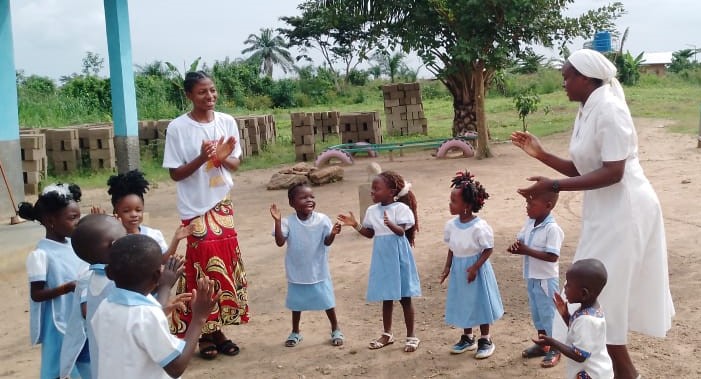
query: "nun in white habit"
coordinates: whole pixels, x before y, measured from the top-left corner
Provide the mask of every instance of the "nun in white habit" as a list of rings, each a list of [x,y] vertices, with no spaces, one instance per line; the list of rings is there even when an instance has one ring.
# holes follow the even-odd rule
[[[512,143],[543,163],[567,177],[559,179],[532,176],[533,185],[518,192],[525,196],[544,191],[583,191],[582,226],[574,261],[592,257],[603,262],[608,272],[608,283],[598,299],[606,316],[607,346],[612,359],[616,378],[636,378],[638,374],[626,350],[628,331],[632,330],[656,337],[664,337],[671,327],[674,310],[669,287],[667,252],[663,219],[659,201],[639,162],[637,134],[620,84],[616,78],[616,67],[605,57],[596,51],[585,49],[573,53],[563,67],[563,85],[570,100],[580,103],[569,146],[569,158],[561,158],[546,151],[535,136],[522,132],[514,132],[511,137]]]

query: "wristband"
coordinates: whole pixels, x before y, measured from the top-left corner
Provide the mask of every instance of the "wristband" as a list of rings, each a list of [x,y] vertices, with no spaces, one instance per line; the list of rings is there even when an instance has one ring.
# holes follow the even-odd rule
[[[355,230],[359,232],[360,232],[362,228],[363,228],[361,224],[357,223],[354,227]]]
[[[211,159],[213,166],[217,168],[221,167],[222,163],[216,156],[213,156]]]
[[[551,189],[554,193],[559,193],[560,191],[560,184],[558,180],[555,180],[552,182]]]

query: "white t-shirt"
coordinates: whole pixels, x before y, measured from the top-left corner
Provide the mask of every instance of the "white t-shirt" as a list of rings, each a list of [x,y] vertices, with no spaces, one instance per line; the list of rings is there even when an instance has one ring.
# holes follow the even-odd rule
[[[230,157],[240,158],[242,151],[237,123],[233,117],[227,114],[215,112],[214,120],[206,124],[198,123],[185,114],[171,121],[167,130],[163,166],[168,169],[177,168],[192,161],[200,154],[202,141],[217,141],[222,137],[234,137],[236,141],[235,147]],[[223,167],[214,167],[210,161],[197,169],[193,174],[186,178],[176,182],[177,206],[181,219],[187,220],[204,214],[220,201],[226,197],[233,186],[232,174]]]
[[[362,226],[366,228],[373,229],[375,237],[386,235],[395,235],[395,233],[384,224],[384,213],[387,212],[389,220],[398,225],[404,225],[404,229],[407,230],[411,228],[415,223],[415,219],[411,209],[409,206],[401,202],[394,202],[387,205],[383,205],[379,202],[368,207],[366,211],[365,218],[362,223]]]
[[[160,305],[150,294],[145,296],[139,293],[116,287],[100,305],[90,321],[98,346],[99,364],[97,377],[102,379],[119,378],[171,378],[163,368],[183,353],[185,342],[170,333],[167,319]]]
[[[481,218],[477,217],[466,223],[461,223],[458,215],[445,223],[444,234],[444,241],[452,252],[454,257],[470,257],[482,253],[485,249],[490,249],[494,247],[494,238],[492,228]]]
[[[145,235],[150,237],[156,241],[160,247],[162,251],[162,253],[166,253],[169,247],[161,231],[144,225],[140,225],[139,229],[141,234]]]
[[[556,222],[552,214],[549,214],[539,225],[535,226],[535,219],[528,218],[520,231],[517,235],[517,240],[534,250],[541,251],[559,256],[564,237],[564,233]],[[549,262],[524,255],[523,260],[523,274],[525,279],[547,279],[559,277],[559,265],[557,261],[553,262]]]
[[[579,355],[584,356],[585,360],[580,363],[568,358],[567,373],[567,378],[578,378],[576,375],[582,371],[586,372],[591,378],[604,379],[608,379],[613,378],[613,373],[612,362],[607,352],[606,345],[606,322],[601,308],[587,308],[577,310],[571,315],[566,344],[573,347]]]

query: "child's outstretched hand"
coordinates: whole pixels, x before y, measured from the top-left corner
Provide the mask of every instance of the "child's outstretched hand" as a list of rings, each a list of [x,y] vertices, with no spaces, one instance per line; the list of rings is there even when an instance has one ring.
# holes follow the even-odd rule
[[[533,342],[538,345],[543,347],[547,346],[551,346],[553,343],[553,341],[552,337],[546,335],[540,334],[539,334],[537,339],[532,339]]]
[[[186,292],[188,293],[183,293],[179,294],[174,297],[170,298],[168,304],[163,309],[166,316],[170,316],[176,310],[182,313],[185,313],[187,309],[187,303],[191,301],[192,297],[192,293]]]
[[[555,305],[558,312],[566,323],[567,323],[570,317],[569,310],[567,304],[567,302],[563,299],[559,293],[555,292],[553,299]]]
[[[106,211],[99,206],[93,205],[91,207],[90,214],[106,214]]]
[[[182,274],[184,270],[184,266],[185,260],[182,256],[172,255],[168,259],[164,265],[161,276],[159,282],[159,286],[166,286],[166,288],[172,288],[178,279]]]
[[[204,322],[208,317],[211,311],[219,299],[221,293],[215,293],[215,288],[214,283],[215,282],[205,277],[203,277],[197,280],[197,289],[193,289],[192,294],[191,306],[194,317],[200,318]]]
[[[274,202],[270,207],[270,213],[272,217],[276,222],[281,220],[281,213],[276,204]]]
[[[331,232],[331,234],[336,235],[340,234],[342,227],[341,223],[337,222],[333,225]]]
[[[195,224],[190,224],[186,226],[182,225],[181,225],[177,228],[174,234],[174,240],[180,241],[193,233],[195,226]]]
[[[353,213],[349,211],[349,215],[340,214],[337,216],[337,220],[342,223],[342,225],[354,227],[355,228],[359,223],[356,219]]]

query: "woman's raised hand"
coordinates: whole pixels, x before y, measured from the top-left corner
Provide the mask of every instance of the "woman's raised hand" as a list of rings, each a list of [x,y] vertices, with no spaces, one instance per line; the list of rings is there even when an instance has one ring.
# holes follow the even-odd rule
[[[221,162],[227,159],[235,149],[236,140],[233,136],[227,137],[229,138],[221,137],[215,144],[215,157]]]
[[[545,153],[538,139],[533,135],[528,132],[516,131],[511,133],[511,140],[512,144],[520,148],[529,155],[537,159]]]
[[[203,140],[201,144],[200,156],[208,160],[214,155],[216,150],[216,146],[214,142],[210,141]]]

